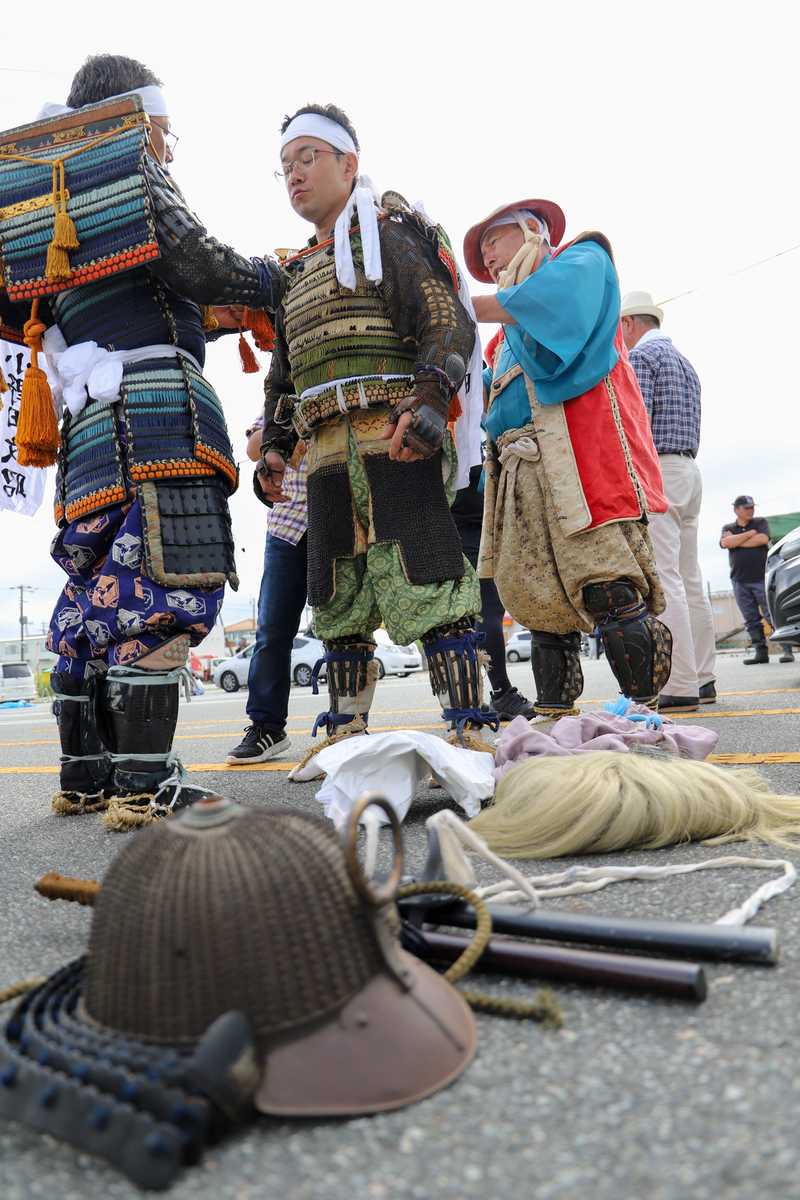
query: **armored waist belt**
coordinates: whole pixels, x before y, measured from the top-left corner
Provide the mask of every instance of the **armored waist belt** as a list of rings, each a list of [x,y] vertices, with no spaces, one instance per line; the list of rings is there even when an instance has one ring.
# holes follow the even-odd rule
[[[413,375],[389,380],[378,378],[364,378],[348,383],[338,383],[306,397],[296,404],[291,418],[300,438],[307,438],[313,430],[327,420],[351,410],[387,406],[392,407],[412,393],[414,388]]]

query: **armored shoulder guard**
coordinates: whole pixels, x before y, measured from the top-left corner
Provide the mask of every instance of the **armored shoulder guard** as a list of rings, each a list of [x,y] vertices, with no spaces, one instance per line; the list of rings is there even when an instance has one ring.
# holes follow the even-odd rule
[[[167,174],[151,157],[145,160],[145,174],[151,199],[160,259],[150,267],[175,292],[198,303],[215,305],[242,304],[255,308],[274,310],[281,293],[281,275],[277,264],[257,258],[247,259],[228,246],[211,237],[196,215],[190,210],[180,191]]]
[[[144,172],[147,156],[147,119],[138,96],[132,95],[96,104],[0,133],[0,277],[11,301],[28,301],[89,283],[147,263],[159,255]]]

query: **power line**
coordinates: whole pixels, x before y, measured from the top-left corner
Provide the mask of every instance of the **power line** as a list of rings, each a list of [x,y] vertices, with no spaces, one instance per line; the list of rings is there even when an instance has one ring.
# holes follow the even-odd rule
[[[791,246],[729,272],[717,278],[731,278],[748,272],[768,262],[794,252],[800,249],[800,242]],[[705,284],[699,285],[676,294],[666,299],[658,301],[659,306],[663,306],[671,302],[702,291],[712,285],[713,280]]]

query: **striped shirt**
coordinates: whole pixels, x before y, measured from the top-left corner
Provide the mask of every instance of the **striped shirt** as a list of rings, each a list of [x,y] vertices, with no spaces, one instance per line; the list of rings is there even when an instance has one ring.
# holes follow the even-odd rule
[[[301,460],[297,468],[287,466],[283,483],[283,492],[290,498],[286,501],[274,504],[269,511],[268,522],[268,531],[270,535],[293,544],[297,545],[307,530],[307,465],[305,455]],[[260,414],[246,431],[248,438],[255,430],[263,427],[263,414]]]
[[[655,329],[645,334],[630,352],[630,361],[636,374],[650,421],[654,443],[659,454],[674,454],[688,451],[695,457],[699,447],[701,418],[700,381],[692,365],[673,345],[671,339]]]

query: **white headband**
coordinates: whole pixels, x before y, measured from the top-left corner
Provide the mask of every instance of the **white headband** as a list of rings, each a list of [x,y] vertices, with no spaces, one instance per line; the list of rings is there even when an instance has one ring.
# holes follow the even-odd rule
[[[539,232],[549,244],[550,240],[550,232],[547,223],[531,210],[514,209],[497,219],[492,221],[481,239],[485,238],[491,228],[503,225],[519,225],[524,233],[528,231],[528,222],[532,221],[536,223]]]
[[[151,116],[168,116],[168,110],[162,89],[154,85],[149,85],[131,91],[108,97],[109,101],[132,95],[137,95],[141,97],[144,111]],[[49,102],[44,104],[36,116],[36,120],[41,120],[55,116],[77,111],[70,106]]]
[[[359,154],[352,138],[343,126],[328,117],[314,113],[304,113],[295,117],[286,128],[281,137],[281,149],[291,141],[302,136],[311,136],[327,142],[336,149],[346,153]]]

